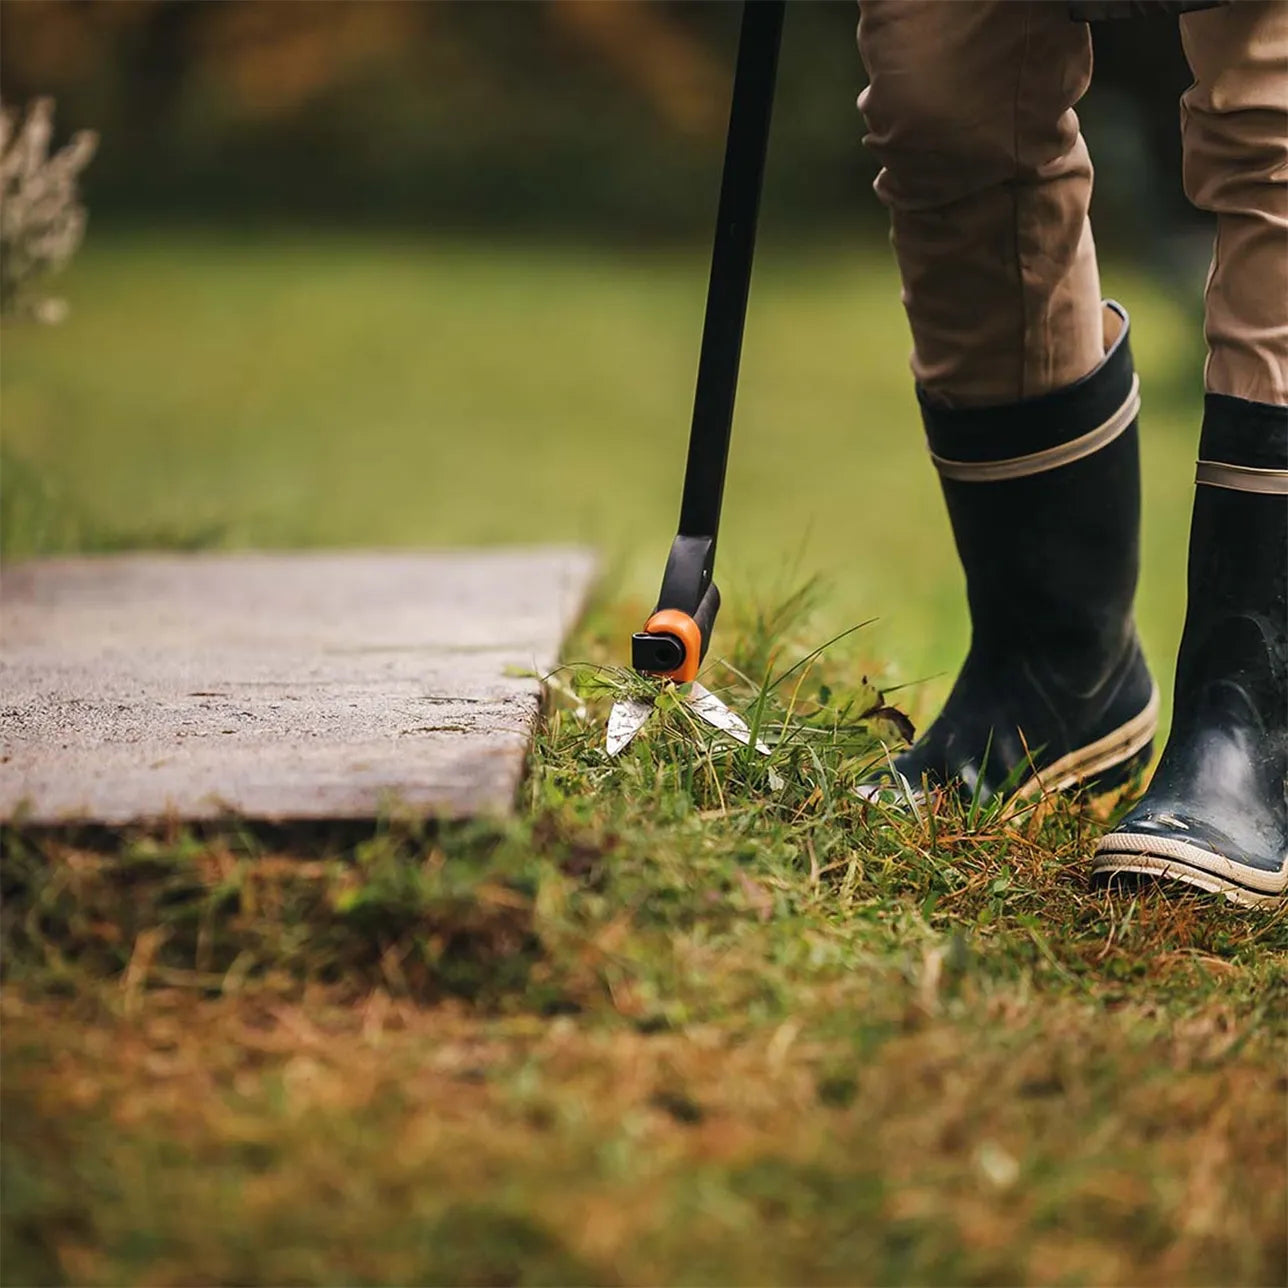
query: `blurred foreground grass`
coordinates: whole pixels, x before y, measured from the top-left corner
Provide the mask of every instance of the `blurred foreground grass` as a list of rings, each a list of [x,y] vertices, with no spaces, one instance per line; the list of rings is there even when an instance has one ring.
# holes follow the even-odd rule
[[[508,823],[279,835],[231,829],[105,843],[92,837],[10,835],[3,867],[4,1277],[8,1283],[169,1284],[1280,1284],[1285,1276],[1285,1040],[1288,1036],[1286,918],[1197,895],[1086,891],[1085,859],[1105,809],[1052,802],[1019,814],[947,806],[923,821],[879,814],[851,790],[872,738],[860,719],[871,698],[844,646],[771,690],[768,729],[781,786],[757,757],[663,712],[619,760],[604,760],[602,673],[587,669],[557,675],[518,818]],[[806,625],[768,612],[727,622],[739,670],[766,658],[779,674],[800,657]],[[620,607],[596,610],[573,645],[580,656],[606,656],[628,622]],[[755,692],[718,667],[715,682],[746,713]]]
[[[603,700],[571,694],[594,676],[559,676],[517,819],[505,824],[285,836],[230,829],[156,837],[6,835],[3,873],[3,1269],[5,1283],[833,1283],[1270,1284],[1284,1281],[1286,919],[1201,897],[1087,893],[1084,858],[1108,805],[881,819],[851,792],[873,672],[895,682],[953,666],[965,632],[951,547],[914,419],[894,277],[884,257],[769,248],[754,291],[721,563],[730,602],[715,649],[756,680],[861,617],[882,618],[821,658],[795,698],[813,734],[776,755],[784,786],[771,788],[759,763],[659,719],[619,762],[601,757]],[[422,245],[186,241],[96,245],[66,285],[76,311],[66,329],[5,334],[3,515],[7,553],[128,546],[585,540],[601,548],[615,571],[569,655],[611,662],[654,588],[674,521],[704,286],[705,257]],[[1132,307],[1146,395],[1147,517],[1142,627],[1164,679],[1177,628],[1199,379],[1190,329],[1165,298],[1128,273],[1105,283]],[[773,590],[820,571],[834,589],[812,621],[772,612]],[[924,715],[943,680],[898,695]]]

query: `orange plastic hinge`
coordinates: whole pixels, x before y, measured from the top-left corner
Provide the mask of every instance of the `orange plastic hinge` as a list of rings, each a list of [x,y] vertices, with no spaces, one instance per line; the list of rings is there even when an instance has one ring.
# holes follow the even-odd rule
[[[644,630],[649,633],[670,634],[679,640],[683,649],[684,656],[680,666],[669,672],[654,673],[678,683],[688,683],[696,677],[700,663],[702,650],[700,628],[693,618],[680,610],[666,609],[657,612],[645,623]]]

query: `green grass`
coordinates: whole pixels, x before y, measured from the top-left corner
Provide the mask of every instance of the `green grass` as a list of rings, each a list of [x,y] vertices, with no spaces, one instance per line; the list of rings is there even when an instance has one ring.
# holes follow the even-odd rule
[[[706,281],[706,253],[620,252],[410,242],[157,239],[92,244],[60,288],[74,307],[64,328],[6,330],[2,370],[3,435],[9,466],[0,476],[6,553],[137,544],[352,545],[578,540],[603,551],[621,595],[654,595],[676,518]],[[958,571],[906,374],[909,343],[892,262],[883,248],[784,248],[765,245],[753,288],[720,554],[722,589],[735,597],[820,574],[834,586],[826,629],[877,616],[868,659],[896,683],[941,674],[924,699],[932,707],[960,657],[965,630]],[[1105,288],[1130,306],[1147,407],[1143,419],[1147,518],[1140,609],[1143,635],[1166,690],[1181,619],[1184,548],[1202,382],[1197,324],[1155,287],[1128,271],[1106,268]]]
[[[763,693],[779,789],[756,756],[706,740],[673,712],[612,763],[599,750],[612,675],[671,536],[703,286],[703,257],[418,246],[221,244],[178,241],[97,248],[66,283],[77,313],[66,329],[4,336],[5,535],[8,553],[146,543],[312,544],[582,539],[603,547],[614,570],[556,680],[517,818],[508,823],[350,833],[235,831],[116,838],[9,833],[3,867],[3,1280],[10,1283],[1281,1283],[1285,1275],[1286,921],[1203,897],[1086,891],[1085,854],[1112,803],[940,812],[921,822],[877,815],[848,789],[873,745],[870,674],[888,683],[952,667],[964,633],[955,568],[913,418],[892,272],[854,254],[767,254],[756,284],[722,558],[729,598],[712,677],[744,711]],[[1148,527],[1141,624],[1163,674],[1176,632],[1198,379],[1181,317],[1142,280],[1106,280],[1133,308],[1145,391]],[[776,612],[796,569],[833,583],[817,610]],[[757,687],[848,624],[879,616],[778,686]],[[920,717],[942,691],[942,679],[896,695]]]

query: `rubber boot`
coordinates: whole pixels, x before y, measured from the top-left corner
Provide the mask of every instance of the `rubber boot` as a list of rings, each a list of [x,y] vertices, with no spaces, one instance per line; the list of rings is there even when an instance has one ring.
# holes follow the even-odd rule
[[[1117,827],[1099,842],[1092,875],[1102,883],[1120,874],[1136,873],[1188,883],[1248,905],[1278,902],[1288,886],[1288,409],[1210,393],[1206,401],[1190,541],[1187,615],[1178,658],[1172,731],[1148,791]]]
[[[941,714],[918,741],[858,790],[861,796],[894,804],[942,786],[979,801],[1123,781],[1149,761],[1159,699],[1136,636],[1132,607],[1138,572],[1140,499],[1137,422],[1139,387],[1130,355],[1127,315],[1111,302],[1105,307],[1107,356],[1093,372],[1069,387],[1009,405],[978,409],[946,409],[922,398],[923,417],[965,575],[972,628],[969,653]]]

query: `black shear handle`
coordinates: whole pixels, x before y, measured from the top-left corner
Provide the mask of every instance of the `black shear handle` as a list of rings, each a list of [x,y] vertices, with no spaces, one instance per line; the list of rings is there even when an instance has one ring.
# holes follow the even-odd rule
[[[654,617],[633,639],[633,663],[638,670],[690,680],[707,648],[720,600],[712,579],[732,423],[785,4],[785,0],[744,0],[678,534],[669,556]],[[692,631],[675,632],[674,613],[687,616],[696,628],[697,650]],[[670,628],[655,621],[665,612]]]

